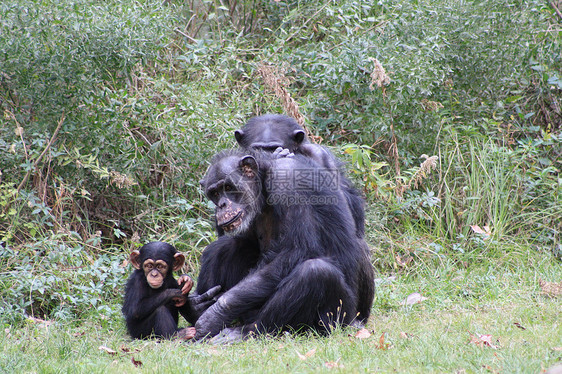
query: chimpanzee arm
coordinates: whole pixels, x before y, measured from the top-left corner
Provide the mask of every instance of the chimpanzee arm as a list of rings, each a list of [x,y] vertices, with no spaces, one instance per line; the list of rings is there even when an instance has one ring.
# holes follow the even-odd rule
[[[171,302],[174,297],[182,297],[181,289],[175,288],[169,288],[158,293],[152,295],[147,291],[148,285],[144,284],[142,278],[144,274],[140,273],[131,279],[128,284],[123,309],[123,313],[129,318],[137,320],[143,320],[155,311],[159,307]]]
[[[302,154],[312,159],[325,168],[330,169],[338,169],[341,167],[339,162],[330,151],[317,144],[307,143],[305,144],[301,144],[299,148]]]
[[[202,295],[217,285],[221,285],[223,293],[236,285],[250,273],[251,269],[255,268],[260,255],[259,244],[252,238],[222,236],[207,246],[200,258],[201,266],[197,282],[197,294]]]
[[[287,259],[282,256],[278,256],[274,261],[255,272],[249,275],[234,287],[226,292],[210,307],[199,317],[195,326],[197,331],[195,339],[199,339],[209,336],[211,337],[219,333],[225,326],[245,312],[253,309],[265,303],[271,296],[274,292],[281,279],[282,269],[287,268],[281,263]]]
[[[221,286],[216,286],[201,295],[195,293],[189,296],[187,302],[183,306],[179,308],[179,311],[186,320],[192,324],[194,324],[205,311],[212,305],[216,302],[218,298],[221,294]]]

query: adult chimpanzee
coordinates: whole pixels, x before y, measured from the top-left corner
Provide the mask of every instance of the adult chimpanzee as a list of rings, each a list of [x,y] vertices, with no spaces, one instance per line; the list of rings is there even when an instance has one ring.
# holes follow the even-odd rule
[[[364,240],[365,203],[360,193],[346,176],[343,165],[328,149],[317,144],[313,144],[308,141],[305,131],[293,118],[282,115],[269,114],[251,118],[242,129],[235,131],[235,137],[241,148],[248,150],[255,150],[274,151],[280,147],[296,154],[301,154],[310,158],[328,170],[333,172],[337,175],[340,188],[343,193],[354,220],[357,236],[366,256],[370,257],[370,250]],[[359,314],[365,318],[360,320],[365,322],[369,315],[374,295],[374,273],[371,265],[365,263],[361,269],[363,282],[360,287],[360,303],[358,307]]]
[[[286,149],[296,154],[302,154],[311,158],[321,165],[328,169],[339,170],[339,182],[346,199],[354,220],[357,234],[360,238],[364,238],[364,222],[365,218],[364,201],[359,192],[344,174],[342,164],[328,149],[317,144],[310,143],[303,128],[291,117],[280,115],[269,114],[251,118],[243,128],[235,131],[235,137],[239,145],[245,150],[259,149],[272,152],[279,147]]]
[[[241,328],[225,329],[224,336],[244,336],[252,332],[274,332],[283,329],[311,328],[321,332],[328,332],[337,323],[345,324],[366,320],[373,298],[372,268],[362,240],[357,236],[351,213],[344,195],[337,184],[321,183],[317,174],[326,172],[325,168],[310,158],[298,154],[287,158],[277,158],[265,152],[251,153],[240,151],[228,151],[215,156],[202,184],[206,194],[216,206],[216,223],[225,234],[209,245],[203,254],[197,291],[201,292],[220,284],[225,292],[196,322],[196,338],[214,336],[237,321],[242,324]],[[368,288],[368,292],[361,291],[362,286]]]
[[[189,276],[183,275],[176,281],[172,272],[180,270],[186,258],[171,245],[163,242],[151,242],[134,251],[130,255],[130,261],[135,268],[127,283],[122,311],[125,317],[128,331],[132,338],[139,339],[146,338],[151,336],[165,338],[176,336],[183,339],[191,339],[195,333],[195,328],[178,329],[178,312],[182,314],[189,322],[194,323],[201,312],[214,302],[213,298],[219,291],[220,287],[210,289],[202,295],[187,296],[192,287],[193,283]]]

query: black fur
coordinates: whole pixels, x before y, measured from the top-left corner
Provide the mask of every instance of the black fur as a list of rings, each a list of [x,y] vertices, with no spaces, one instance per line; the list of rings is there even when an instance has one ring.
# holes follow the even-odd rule
[[[292,118],[284,115],[269,114],[251,118],[242,129],[235,131],[235,137],[240,147],[247,150],[262,150],[270,152],[279,147],[287,149],[294,153],[306,156],[328,170],[337,170],[338,182],[354,221],[357,236],[360,240],[359,244],[363,247],[366,256],[370,259],[370,250],[364,241],[365,229],[365,202],[359,191],[346,176],[343,164],[325,147],[310,143],[303,128]],[[362,273],[363,283],[360,288],[361,295],[358,310],[362,316],[369,316],[374,294],[374,286],[370,286],[374,281],[374,275],[370,265],[365,264]],[[219,228],[219,235],[222,234]]]
[[[355,321],[365,322],[369,315],[374,293],[373,272],[365,242],[357,237],[356,228],[345,194],[341,189],[319,184],[315,178],[301,178],[299,173],[306,171],[314,173],[328,172],[313,159],[298,154],[292,157],[278,159],[267,153],[253,153],[250,159],[245,152],[230,151],[216,156],[202,183],[207,195],[217,206],[218,222],[225,222],[226,233],[204,251],[197,289],[199,293],[220,284],[225,292],[216,303],[201,315],[196,324],[197,338],[215,335],[236,321],[242,324],[243,335],[252,332],[274,332],[284,329],[311,329],[326,333],[336,324],[349,324]],[[229,217],[241,217],[232,223]],[[247,218],[252,221],[240,223]]]
[[[158,289],[153,289],[148,285],[143,269],[135,269],[127,283],[122,311],[125,317],[128,331],[132,338],[139,339],[151,336],[169,338],[177,332],[178,318],[179,309],[173,303],[172,298],[182,296],[179,286],[173,275],[172,266],[176,249],[167,243],[159,242],[154,242],[144,245],[140,250],[140,264],[144,263],[145,259],[163,260],[168,264],[169,270],[164,280],[164,284]],[[190,316],[187,311],[182,309],[182,315]]]
[[[148,259],[165,261],[168,266],[162,285],[157,289],[151,288],[148,283],[143,268],[135,269],[130,276],[126,286],[122,309],[130,336],[135,339],[141,339],[150,337],[165,338],[170,338],[178,332],[178,318],[180,313],[189,322],[193,324],[202,311],[217,301],[213,298],[220,292],[220,287],[216,288],[209,287],[204,293],[188,296],[181,293],[180,286],[173,275],[173,268],[182,267],[184,259],[182,254],[180,259],[174,259],[178,254],[177,250],[172,245],[162,242],[152,242],[141,247],[139,251],[135,251],[139,263],[142,264]],[[180,307],[175,307],[174,298],[187,298],[186,303]]]
[[[268,114],[251,118],[243,128],[235,131],[235,137],[240,147],[246,150],[254,150],[258,149],[272,152],[279,147],[287,149],[296,154],[302,154],[312,159],[325,168],[339,170],[338,179],[348,205],[351,211],[355,223],[357,235],[364,239],[365,204],[360,192],[354,187],[350,180],[346,177],[342,163],[326,148],[319,145],[310,143],[303,128],[293,118],[282,115]]]

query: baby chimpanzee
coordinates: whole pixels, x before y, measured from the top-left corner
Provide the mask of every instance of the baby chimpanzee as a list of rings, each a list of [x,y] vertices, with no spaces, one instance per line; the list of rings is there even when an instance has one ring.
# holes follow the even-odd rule
[[[122,311],[125,317],[128,331],[132,338],[139,339],[151,337],[166,338],[177,337],[181,339],[191,339],[195,334],[195,328],[189,327],[182,329],[178,329],[178,315],[180,312],[188,322],[194,324],[200,313],[215,302],[214,298],[221,289],[216,287],[201,295],[187,296],[193,285],[192,279],[186,275],[181,275],[177,282],[172,272],[180,270],[185,261],[184,255],[178,252],[172,245],[162,242],[151,242],[132,252],[130,256],[130,261],[135,268],[127,283]]]

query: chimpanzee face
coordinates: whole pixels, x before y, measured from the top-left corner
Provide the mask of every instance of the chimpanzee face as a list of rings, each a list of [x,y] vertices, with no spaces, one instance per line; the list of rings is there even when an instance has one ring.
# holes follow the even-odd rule
[[[216,206],[215,212],[217,225],[228,235],[235,236],[248,230],[256,216],[260,211],[261,183],[258,172],[258,166],[255,159],[251,156],[230,155],[220,158],[210,166],[205,177],[201,183],[206,195]]]
[[[135,268],[143,271],[147,282],[151,288],[158,289],[162,287],[167,276],[172,276],[172,271],[179,271],[185,262],[184,254],[178,253],[174,247],[169,244],[161,242],[152,242],[145,245],[138,250],[133,251],[130,255],[130,261]]]
[[[293,118],[280,115],[265,115],[250,119],[242,129],[235,131],[235,137],[238,143],[242,148],[249,149],[259,149],[269,152],[273,152],[279,147],[287,149],[294,153],[300,147],[301,143],[306,142],[306,136],[304,131]]]
[[[161,260],[154,261],[153,259],[148,259],[143,262],[142,267],[147,281],[151,288],[156,289],[160,288],[163,284],[165,278],[168,273],[169,268],[165,261]]]

